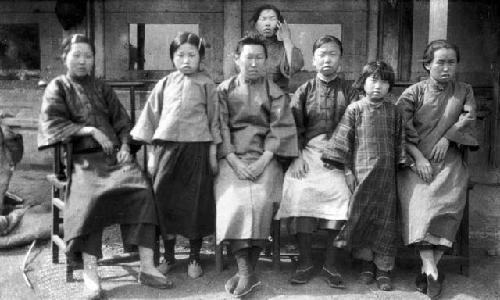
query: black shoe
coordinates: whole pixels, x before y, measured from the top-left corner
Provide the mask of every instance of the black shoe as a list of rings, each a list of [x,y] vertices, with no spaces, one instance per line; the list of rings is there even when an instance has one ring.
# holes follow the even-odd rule
[[[420,271],[415,280],[416,288],[416,290],[420,292],[421,293],[426,294],[427,292],[427,275],[424,273],[420,273]]]
[[[440,298],[442,291],[442,285],[445,277],[443,273],[439,273],[438,278],[435,280],[431,275],[427,275],[427,293],[428,297],[432,299],[436,299]]]
[[[312,265],[303,269],[297,269],[290,279],[291,280],[289,280],[291,284],[305,284],[309,282],[312,278],[314,269]]]
[[[340,274],[336,269],[331,267],[327,268],[323,266],[320,276],[324,279],[331,288],[344,289],[345,289],[345,285],[342,278]]]
[[[378,269],[376,271],[376,279],[378,288],[383,291],[390,291],[393,289],[392,284],[391,276],[389,271],[385,271]]]
[[[361,269],[360,278],[363,283],[368,285],[371,284],[374,280],[375,274],[375,267],[372,261],[364,261],[363,259]]]

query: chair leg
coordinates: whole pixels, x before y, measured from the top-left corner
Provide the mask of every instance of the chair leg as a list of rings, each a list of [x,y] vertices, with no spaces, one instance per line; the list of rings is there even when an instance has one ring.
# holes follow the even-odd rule
[[[52,224],[52,235],[57,236],[59,236],[59,212],[58,208],[53,205],[52,208],[52,219],[53,217]],[[59,263],[59,246],[52,240],[51,246],[52,256],[52,263]]]
[[[158,266],[160,262],[160,237],[159,230],[160,229],[156,228],[155,233],[155,239],[153,247],[153,257],[155,266]]]
[[[221,272],[223,271],[223,243],[221,242],[220,244],[216,245],[215,250],[215,256],[216,272],[220,273]]]
[[[74,280],[73,272],[73,268],[71,264],[72,262],[68,259],[66,259],[66,282],[73,282]]]
[[[273,253],[272,260],[273,270],[276,271],[280,271],[280,220],[273,220],[272,223],[272,229],[273,249]]]

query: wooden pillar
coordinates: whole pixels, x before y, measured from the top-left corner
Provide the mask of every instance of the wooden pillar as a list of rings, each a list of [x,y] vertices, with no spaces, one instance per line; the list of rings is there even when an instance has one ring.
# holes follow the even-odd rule
[[[430,0],[429,21],[429,42],[438,39],[447,39],[448,15],[448,0]]]
[[[413,2],[409,0],[400,0],[395,2],[384,1],[380,1],[378,5],[378,36],[377,57],[393,67],[396,74],[396,81],[409,81],[411,74],[411,57],[413,34]]]
[[[94,5],[94,44],[96,53],[95,54],[95,76],[99,78],[105,78],[105,57],[104,53],[105,41],[104,27],[105,23],[105,13],[104,0],[95,0]]]
[[[241,37],[242,30],[241,19],[242,21],[241,4],[241,0],[224,0],[224,33],[223,66],[223,70],[224,78],[230,77],[234,72],[234,68],[233,53],[236,46],[237,42]]]
[[[378,33],[379,29],[378,27],[379,19],[378,21],[379,11],[379,0],[369,0],[367,4],[368,8],[368,19],[367,42],[367,61],[375,61],[378,57],[378,49],[377,45]]]

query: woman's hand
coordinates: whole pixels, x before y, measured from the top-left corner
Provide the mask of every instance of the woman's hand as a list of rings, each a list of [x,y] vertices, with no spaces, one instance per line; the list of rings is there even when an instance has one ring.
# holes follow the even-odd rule
[[[132,160],[132,156],[130,153],[130,148],[128,144],[122,144],[122,145],[119,152],[117,154],[117,160],[119,164],[121,164],[130,163]]]
[[[91,132],[93,138],[100,144],[103,149],[104,153],[108,155],[112,155],[114,151],[114,147],[113,144],[109,138],[100,130],[94,127]]]
[[[433,180],[433,176],[432,167],[429,161],[424,157],[420,157],[422,158],[417,159],[414,166],[411,167],[413,171],[415,171],[419,176],[419,177],[427,183],[429,183]]]
[[[251,172],[248,165],[247,165],[237,157],[234,153],[231,153],[226,156],[226,159],[240,180],[254,180],[254,177]]]
[[[283,23],[279,22],[278,21],[277,28],[278,26],[277,34],[277,38],[278,40],[282,40],[284,42],[291,42],[291,31],[286,21],[284,19]]]
[[[352,194],[353,192],[354,194],[355,187],[356,189],[357,182],[355,177],[352,171],[346,171],[345,173],[345,177],[346,183],[348,187]]]
[[[439,162],[443,161],[447,152],[449,145],[449,141],[446,137],[442,137],[436,144],[433,148],[430,155],[431,159],[435,162]]]
[[[273,153],[268,151],[265,151],[260,157],[260,158],[251,164],[249,165],[249,169],[254,179],[252,180],[256,180],[262,174],[269,163],[273,157]]]
[[[309,167],[307,163],[302,157],[302,155],[300,155],[300,156],[293,160],[289,168],[290,176],[297,179],[301,179],[305,177],[305,176],[309,171]]]
[[[209,161],[210,167],[212,171],[212,174],[215,175],[218,173],[218,169],[217,152],[217,146],[215,145],[210,145],[209,152]]]

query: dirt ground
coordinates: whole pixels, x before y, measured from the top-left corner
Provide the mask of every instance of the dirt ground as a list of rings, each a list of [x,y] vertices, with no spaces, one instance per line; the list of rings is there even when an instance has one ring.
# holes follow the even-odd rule
[[[346,253],[342,253],[338,258],[340,271],[343,275],[347,286],[345,290],[330,289],[320,278],[315,278],[308,284],[294,287],[287,282],[294,269],[294,263],[288,258],[282,258],[280,272],[272,271],[270,258],[262,257],[257,268],[262,284],[248,299],[427,299],[427,297],[415,291],[414,285],[415,267],[399,266],[394,273],[394,292],[380,292],[374,284],[367,286],[359,282],[357,270],[353,267]],[[175,284],[175,288],[171,290],[157,290],[137,284],[138,262],[110,267],[100,267],[100,273],[104,290],[108,299],[228,299],[233,298],[224,291],[224,282],[237,271],[234,261],[230,256],[225,258],[225,270],[219,274],[215,270],[212,243],[205,241],[202,259],[205,275],[197,279],[189,279],[186,274],[187,262],[185,255],[178,255],[179,262],[170,275]],[[28,246],[7,250],[0,250],[0,299],[79,299],[81,295],[82,283],[79,270],[75,272],[76,282],[66,283],[64,264],[52,264],[50,257],[50,244],[41,240],[29,256],[27,276],[34,288],[29,288],[22,276],[21,267]],[[470,276],[466,277],[459,274],[456,266],[445,262],[441,265],[446,277],[443,299],[500,299],[500,257],[487,257],[483,251],[472,251]],[[44,179],[47,170],[20,169],[16,171],[9,190],[31,202],[38,202],[48,201],[50,189]],[[113,255],[120,251],[118,232],[116,227],[107,230],[104,236],[104,256]],[[316,257],[318,270],[321,265],[321,252]],[[177,250],[183,252],[185,244],[182,240]]]

